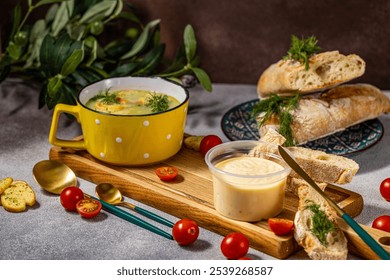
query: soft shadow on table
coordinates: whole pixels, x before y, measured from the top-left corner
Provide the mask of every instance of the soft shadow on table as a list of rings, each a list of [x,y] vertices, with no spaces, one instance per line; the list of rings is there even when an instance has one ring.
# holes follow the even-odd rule
[[[349,158],[357,162],[359,166],[358,174],[369,173],[373,171],[378,170],[390,165],[390,159],[389,157],[390,153],[390,149],[387,142],[386,144],[383,138],[377,144],[365,150],[355,153],[348,155],[348,159]]]
[[[359,223],[366,225],[371,225],[374,219],[382,215],[388,215],[389,211],[388,209],[382,208],[375,205],[371,205],[365,204],[364,207],[363,211],[367,214],[365,215],[359,215],[357,218],[359,219]]]
[[[204,251],[210,248],[211,247],[211,243],[206,240],[202,239],[198,239],[190,246],[182,246],[182,249],[188,251],[195,252],[199,252]]]

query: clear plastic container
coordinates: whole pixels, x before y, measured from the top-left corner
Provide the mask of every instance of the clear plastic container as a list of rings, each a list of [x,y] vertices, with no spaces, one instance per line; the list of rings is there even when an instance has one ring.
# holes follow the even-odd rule
[[[276,216],[282,211],[285,194],[285,188],[287,177],[291,170],[278,153],[277,146],[259,141],[242,140],[225,143],[217,146],[210,150],[205,156],[205,160],[212,174],[214,193],[214,207],[223,216],[236,220],[252,222],[258,221]],[[255,147],[258,147],[255,154],[251,153]]]

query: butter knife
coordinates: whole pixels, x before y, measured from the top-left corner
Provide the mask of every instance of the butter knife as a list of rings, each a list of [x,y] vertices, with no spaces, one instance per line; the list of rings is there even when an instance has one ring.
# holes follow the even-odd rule
[[[381,259],[386,260],[390,260],[390,254],[385,250],[355,221],[346,213],[332,200],[325,194],[315,182],[299,165],[293,158],[286,149],[279,145],[278,149],[281,156],[288,165],[298,174],[326,200],[336,211],[341,217],[359,236]]]

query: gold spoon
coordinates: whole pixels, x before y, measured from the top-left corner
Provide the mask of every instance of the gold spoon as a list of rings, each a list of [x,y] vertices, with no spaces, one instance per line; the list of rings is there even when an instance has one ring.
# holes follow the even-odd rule
[[[111,184],[107,183],[101,183],[96,186],[95,191],[96,195],[101,199],[106,202],[110,204],[118,206],[122,206],[132,210],[153,220],[170,227],[172,227],[175,225],[172,222],[147,210],[128,202],[124,202],[120,190]]]
[[[61,194],[62,190],[71,185],[77,186],[77,179],[73,171],[69,167],[62,163],[58,161],[50,160],[44,160],[37,163],[33,168],[33,174],[34,178],[41,187],[47,191],[54,194]]]
[[[37,183],[45,190],[54,194],[60,194],[67,187],[72,185],[77,186],[77,178],[74,172],[66,165],[58,161],[50,160],[45,160],[37,163],[33,168],[33,176]],[[172,235],[137,217],[115,206],[84,193],[84,196],[100,201],[104,210],[132,223],[150,231],[160,235],[173,241]]]

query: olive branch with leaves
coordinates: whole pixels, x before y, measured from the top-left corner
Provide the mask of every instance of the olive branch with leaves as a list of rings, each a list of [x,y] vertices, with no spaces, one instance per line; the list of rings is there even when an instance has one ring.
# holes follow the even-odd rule
[[[199,67],[200,59],[197,53],[197,44],[194,29],[190,24],[184,28],[183,41],[172,61],[168,61],[164,56],[165,46],[160,40],[160,20],[156,19],[144,25],[136,14],[133,6],[121,0],[78,0],[76,5],[76,0],[26,0],[28,8],[23,15],[21,3],[15,6],[12,12],[12,21],[6,32],[6,38],[0,52],[0,82],[4,81],[7,77],[11,75],[36,81],[42,85],[40,93],[39,104],[40,108],[46,105],[50,110],[58,103],[75,104],[80,89],[86,85],[105,78],[114,77],[137,76],[159,76],[179,82],[182,76],[188,74],[194,75],[205,90],[212,91],[212,86],[210,78],[206,71]],[[50,5],[44,17],[37,20],[31,25],[27,24],[29,16],[40,7]],[[128,28],[123,33],[111,31],[119,24]],[[107,42],[103,39],[113,35],[117,36]]]

